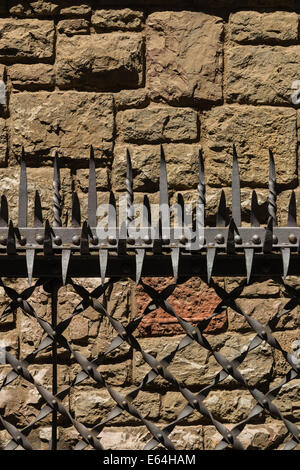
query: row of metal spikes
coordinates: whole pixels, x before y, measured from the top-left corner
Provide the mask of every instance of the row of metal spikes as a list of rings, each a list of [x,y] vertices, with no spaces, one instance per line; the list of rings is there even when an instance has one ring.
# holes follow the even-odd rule
[[[126,194],[126,220],[121,227],[119,235],[115,240],[113,236],[108,236],[108,247],[95,247],[100,242],[95,235],[95,227],[97,227],[97,199],[95,161],[92,145],[90,149],[89,172],[88,205],[88,220],[81,225],[81,215],[79,198],[75,191],[72,196],[72,227],[63,229],[72,231],[74,227],[81,227],[81,235],[75,234],[72,238],[73,248],[65,248],[60,237],[56,235],[53,229],[62,227],[62,206],[60,173],[57,152],[54,159],[53,194],[53,213],[54,219],[51,227],[48,218],[44,223],[43,219],[39,191],[35,192],[34,215],[34,228],[44,228],[44,235],[37,235],[36,240],[46,256],[51,256],[54,252],[53,248],[60,248],[62,255],[62,278],[65,285],[72,250],[80,249],[80,255],[88,255],[91,250],[99,248],[100,274],[103,283],[105,278],[109,249],[122,254],[126,253],[126,247],[134,245],[135,240],[130,239],[129,230],[135,223],[132,165],[129,151],[127,149]],[[27,214],[28,202],[26,169],[24,149],[22,149],[19,193],[18,222],[17,227],[9,220],[7,198],[3,195],[1,199],[0,218],[0,228],[8,227],[7,238],[0,240],[7,254],[12,255],[16,254],[19,248],[25,249],[29,284],[31,285],[34,260],[36,248],[32,248],[32,244],[27,244],[27,240],[22,234],[22,229],[27,228]],[[159,192],[160,190],[160,208],[167,207],[167,211],[160,210],[158,226],[152,245],[149,239],[144,242],[150,242],[147,252],[161,253],[163,248],[168,248],[168,240],[164,240],[162,233],[162,227],[170,227],[170,212],[166,164],[163,146],[161,147]],[[229,222],[226,249],[226,253],[234,253],[237,243],[237,235],[241,226],[241,209],[240,180],[236,148],[233,144],[232,187],[232,216]],[[276,208],[276,183],[274,157],[270,149],[269,182],[268,211],[269,216],[262,247],[263,253],[271,253],[274,242],[273,228],[277,225]],[[205,226],[205,183],[203,155],[200,149],[199,154],[198,197],[195,216],[196,232],[200,236]],[[216,227],[226,227],[227,212],[225,194],[222,189],[216,219]],[[187,251],[183,240],[181,245],[170,248],[174,278],[177,280],[178,274],[179,256],[181,251]],[[114,194],[111,190],[110,195],[108,215],[108,235],[112,226],[115,232],[117,226]],[[207,270],[208,282],[211,278],[218,242],[207,248]],[[140,281],[146,248],[135,248],[136,260],[136,283]],[[295,193],[292,191],[288,213],[288,227],[296,227],[296,206]],[[259,227],[257,195],[253,190],[251,204],[251,227]],[[148,196],[144,196],[143,226],[151,227],[151,214]],[[248,282],[250,278],[254,253],[254,248],[244,248]],[[291,248],[281,248],[284,276],[288,273]],[[177,201],[182,205],[184,215],[184,202],[181,194]],[[205,245],[205,239],[199,245],[200,250]]]

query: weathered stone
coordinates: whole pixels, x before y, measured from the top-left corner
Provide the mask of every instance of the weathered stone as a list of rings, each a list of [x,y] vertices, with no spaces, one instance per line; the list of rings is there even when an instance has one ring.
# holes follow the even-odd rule
[[[300,401],[299,397],[300,385],[300,379],[294,379],[285,384],[280,390],[272,402],[280,411],[284,417],[294,422],[296,421],[299,422],[300,418]],[[270,390],[277,386],[281,383],[281,379],[280,379],[270,385]]]
[[[238,438],[246,450],[257,450],[276,449],[281,443],[286,433],[286,429],[283,423],[274,422],[269,424],[259,424],[255,425],[251,424],[247,424],[243,430],[239,435]],[[204,426],[204,446],[205,450],[213,450],[222,439],[221,434],[212,426]],[[226,429],[231,430],[233,425],[228,425]]]
[[[167,108],[156,107],[152,108],[127,110],[118,114],[117,123],[119,134],[123,137],[125,141],[132,142],[150,143],[170,141],[172,142],[189,141],[193,141],[197,139],[198,135],[197,114],[194,110],[186,108]]]
[[[71,158],[89,158],[89,146],[93,145],[97,158],[99,150],[107,155],[111,155],[114,121],[112,96],[108,94],[100,94],[69,92],[65,93],[61,92],[49,93],[43,92],[38,94],[32,93],[13,94],[11,98],[11,119],[12,149],[15,154],[20,153],[22,146],[31,154],[31,158],[41,156],[51,156],[56,149],[64,156]]]
[[[111,90],[125,88],[135,88],[142,85],[143,75],[143,38],[138,34],[114,33],[85,36],[78,35],[73,37],[59,36],[57,43],[57,58],[56,63],[57,85],[62,88],[79,88],[87,90]]]
[[[189,281],[177,287],[173,294],[168,298],[168,302],[172,305],[176,313],[184,320],[196,325],[211,315],[221,299],[215,293],[214,289],[210,288],[198,278],[191,278]],[[181,334],[184,332],[177,319],[164,311],[160,307],[153,312],[149,313],[140,323],[138,329],[140,335],[145,336],[161,336],[177,334]],[[227,319],[226,312],[222,312],[221,314],[213,318],[205,329],[205,333],[218,333],[226,328]],[[136,293],[137,316],[141,315],[151,299],[142,288],[138,287]],[[161,292],[167,285],[172,283],[172,279],[161,278],[147,279],[143,281]]]
[[[138,89],[136,90],[122,90],[117,94],[114,95],[115,99],[115,105],[117,110],[122,110],[130,108],[142,108],[146,107],[149,103],[149,98],[148,93],[146,89]]]
[[[60,16],[86,16],[90,14],[91,12],[91,6],[89,2],[86,2],[82,0],[72,0],[72,3],[68,0],[63,0],[61,1],[60,2]]]
[[[92,426],[106,418],[111,410],[116,406],[116,402],[114,401],[106,390],[86,389],[74,389],[73,408],[75,415],[75,419],[77,419],[88,426]],[[131,403],[145,419],[155,420],[159,417],[160,397],[158,393],[149,393],[141,391],[138,395]],[[126,412],[123,412],[120,416],[115,418],[112,422],[112,424],[131,424],[135,423],[142,424],[142,422],[138,419]],[[118,390],[125,397],[129,390]]]
[[[278,195],[277,204],[278,209],[277,214],[279,221],[282,226],[288,225],[288,212],[291,195],[292,191],[283,191]],[[300,189],[299,187],[294,190],[293,190],[295,194],[296,200],[296,205],[300,204]],[[300,223],[300,219],[296,222]],[[297,215],[296,213],[296,219],[297,217],[298,213]]]
[[[28,58],[35,61],[42,60],[48,60],[53,57],[54,49],[54,27],[53,22],[49,21],[29,20],[9,20],[0,18],[0,58],[5,59],[18,60]]]
[[[169,11],[151,13],[147,20],[147,76],[149,91],[152,98],[178,104],[187,102],[210,101],[214,102],[222,99],[222,42],[223,26],[221,18],[200,12],[183,11],[177,12]]]
[[[269,160],[269,153],[265,147],[273,149],[276,168],[276,180],[281,185],[295,185],[297,179],[296,160],[296,110],[289,109],[269,107],[227,106],[216,107],[204,114],[201,121],[202,125],[201,130],[203,149],[205,158],[206,176],[211,186],[231,186],[232,170],[232,145],[236,142],[239,161],[239,167],[242,184],[256,187],[261,186],[267,187],[269,178],[268,172]]]
[[[211,384],[215,377],[220,372],[221,367],[213,356],[205,349],[195,342],[177,352],[168,369],[183,386],[202,386]],[[250,385],[263,384],[269,380],[273,367],[273,359],[271,347],[263,342],[261,345],[249,352],[244,360],[239,367],[239,370]],[[214,349],[224,355],[228,360],[232,360],[240,355],[247,348],[255,334],[233,334],[231,332],[218,335],[205,336]],[[177,348],[183,336],[177,336],[172,338],[163,337],[157,338],[140,338],[139,342],[144,350],[161,360]],[[135,367],[133,371],[133,379],[138,385],[143,379],[144,375],[150,370],[150,366],[144,363],[139,352],[134,352],[134,359]],[[154,383],[163,388],[170,388],[170,383],[160,377],[156,377]],[[229,376],[222,382],[222,385],[237,384],[236,380]]]
[[[299,78],[298,65],[300,58],[300,46],[281,47],[253,46],[236,46],[228,49],[226,54],[227,72],[225,75],[225,96],[228,103],[236,103],[279,105],[292,105],[292,83]]]
[[[282,11],[267,13],[261,13],[254,11],[239,11],[230,15],[229,25],[230,29],[230,38],[234,41],[243,44],[251,44],[261,43],[265,44],[270,43],[279,43],[277,44],[293,42],[298,41],[298,26],[299,22],[298,15],[294,12],[286,12]]]
[[[142,28],[144,17],[143,11],[133,10],[129,8],[125,8],[123,9],[112,9],[114,10],[107,9],[95,10],[92,16],[91,20],[92,24],[97,31],[116,30],[139,30]]]
[[[169,144],[164,147],[167,166],[168,180],[169,188],[179,189],[185,189],[197,186],[197,172],[199,145],[177,144]],[[135,146],[126,144],[126,148],[128,148],[131,156],[134,175],[134,190],[143,191],[157,191],[159,186],[159,177],[160,145],[147,145]],[[126,163],[126,152],[124,144],[117,144],[114,149],[114,158],[112,172],[112,184],[114,189],[118,191],[124,191],[125,187]]]
[[[31,0],[27,1],[21,0],[12,0],[8,3],[10,3],[10,7],[9,11],[11,15],[19,17],[38,17],[51,16],[56,14],[59,10],[59,6],[60,0],[35,0],[37,1]]]
[[[9,75],[12,83],[15,88],[22,90],[34,90],[54,88],[55,82],[55,75],[52,66],[47,64],[33,64],[29,65],[23,64],[13,64],[9,69]]]
[[[294,349],[295,342],[299,340],[300,336],[300,332],[298,328],[291,331],[277,331],[272,334],[278,342],[280,347],[284,351],[292,355],[294,364],[299,367],[299,350]],[[291,371],[291,366],[285,358],[281,350],[276,348],[274,351],[274,370],[277,377],[282,377]]]
[[[88,188],[89,170],[85,169],[77,169],[73,179],[74,187],[76,187],[76,191],[81,191],[87,194]],[[97,191],[101,191],[109,189],[109,175],[108,168],[106,167],[104,168],[96,168],[96,187]]]
[[[119,450],[142,450],[151,436],[145,425],[136,427],[106,427],[102,430],[100,434],[99,439],[104,449]]]
[[[89,31],[89,21],[85,19],[81,18],[78,18],[74,19],[69,19],[63,20],[58,22],[58,29],[59,33],[62,33],[67,35],[82,34],[87,34]]]
[[[10,353],[15,356],[18,354],[19,344],[19,342],[18,333],[16,329],[11,329],[13,330],[4,331],[0,331],[0,364],[4,362],[3,352],[4,350],[9,352]]]
[[[279,296],[280,292],[280,284],[273,279],[267,279],[263,278],[257,278],[254,282],[249,285],[245,285],[244,288],[239,297],[256,298],[264,297],[266,298]],[[240,285],[241,278],[226,278],[225,280],[226,290],[229,292]]]
[[[264,326],[268,324],[278,313],[282,312],[284,305],[286,305],[290,299],[239,299],[236,304],[248,315]],[[228,329],[232,331],[253,331],[252,327],[251,327],[243,316],[229,308],[228,311],[228,322],[229,324]],[[299,311],[298,306],[291,311],[283,315],[278,322],[275,329],[292,329],[300,327]]]
[[[7,131],[6,122],[4,119],[0,118],[0,164],[4,165],[7,160],[7,153],[8,149],[7,142]]]
[[[88,339],[89,329],[89,323],[88,319],[83,317],[79,315],[78,315],[72,319],[70,326],[70,335],[71,339],[75,342],[80,342]]]

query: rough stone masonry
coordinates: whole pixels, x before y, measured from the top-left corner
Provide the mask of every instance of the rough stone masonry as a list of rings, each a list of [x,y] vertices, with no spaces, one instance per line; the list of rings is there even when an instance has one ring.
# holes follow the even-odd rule
[[[236,142],[241,173],[243,221],[249,222],[250,188],[257,188],[260,207],[266,208],[268,173],[268,147],[274,151],[279,191],[278,204],[279,224],[286,224],[288,199],[293,188],[300,206],[299,165],[299,101],[291,97],[300,87],[300,45],[299,30],[300,6],[296,0],[218,0],[207,7],[206,1],[133,0],[129,2],[115,1],[103,2],[83,0],[71,1],[50,0],[2,1],[0,5],[0,161],[1,193],[8,197],[13,219],[17,216],[18,163],[23,145],[27,161],[31,221],[35,189],[40,189],[44,213],[51,219],[52,162],[55,151],[59,152],[62,164],[63,221],[67,223],[71,207],[71,188],[77,191],[85,214],[87,203],[89,145],[93,144],[96,158],[98,202],[107,202],[110,189],[120,193],[125,189],[126,147],[131,151],[137,202],[147,193],[153,203],[158,201],[159,145],[165,146],[171,200],[176,200],[179,190],[187,202],[197,199],[197,156],[199,147],[203,147],[207,185],[207,224],[215,223],[216,206],[222,187],[230,200],[232,142]],[[104,354],[115,334],[108,322],[90,308],[70,322],[66,335],[74,348],[90,360]],[[186,404],[184,397],[166,381],[158,378],[139,393],[134,403],[140,414],[162,428],[175,419]],[[159,308],[146,317],[139,326],[137,337],[143,349],[160,358],[174,350],[183,336],[183,331],[175,320]],[[99,369],[111,386],[125,394],[141,383],[149,368],[139,353],[124,345],[118,351],[106,356]],[[228,378],[208,394],[204,404],[230,429],[247,416],[255,403],[252,395]],[[114,404],[107,391],[87,379],[72,390],[63,403],[78,421],[90,427],[106,418]],[[179,382],[195,391],[211,383],[221,367],[197,344],[193,343],[175,356],[170,368]],[[29,424],[38,413],[43,401],[34,386],[20,379],[0,391],[0,414],[20,429]],[[255,334],[238,314],[228,308],[212,322],[205,333],[214,347],[232,359],[247,346]],[[288,369],[281,355],[264,343],[248,355],[240,370],[249,382],[265,392],[278,384]],[[213,290],[196,278],[176,288],[169,300],[182,317],[195,324],[211,314],[219,299]],[[37,348],[42,338],[42,329],[19,309],[0,323],[0,345],[23,359]],[[247,286],[238,302],[247,313],[264,324],[283,306],[285,299],[281,286],[271,280]],[[102,446],[112,449],[142,449],[151,436],[137,419],[124,412],[104,428],[100,435]],[[170,437],[178,449],[213,449],[220,440],[220,435],[207,419],[197,412],[172,430]],[[288,438],[284,424],[262,412],[239,436],[246,449],[281,449]],[[150,298],[131,282],[125,279],[115,285],[108,296],[107,307],[110,314],[125,324],[140,314]],[[300,349],[300,320],[298,306],[279,322],[275,336],[285,350],[298,356]],[[300,424],[299,378],[285,385],[275,400],[284,416]],[[47,388],[51,387],[51,350],[46,350],[36,357],[29,369],[36,381]],[[59,390],[70,383],[80,369],[73,359],[59,349]],[[48,416],[27,437],[36,449],[46,449],[52,436]],[[70,285],[61,291],[58,315],[60,320],[69,317],[79,300]],[[77,441],[78,433],[63,417],[59,417],[59,447],[70,450]],[[50,319],[50,296],[40,288],[30,301],[40,317]],[[6,430],[0,430],[0,449],[11,440]],[[237,285],[235,280],[217,279],[229,291]],[[172,279],[149,280],[162,290]],[[9,301],[1,287],[1,312]],[[90,279],[83,284],[91,291],[99,281]],[[27,284],[26,280],[10,283],[21,291]],[[10,369],[3,365],[0,370],[1,381]],[[289,284],[296,287],[299,280],[288,277]]]

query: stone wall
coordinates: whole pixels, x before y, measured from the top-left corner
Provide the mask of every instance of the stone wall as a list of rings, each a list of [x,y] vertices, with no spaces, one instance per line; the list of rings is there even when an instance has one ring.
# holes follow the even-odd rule
[[[298,170],[299,112],[297,102],[300,74],[299,4],[292,0],[217,0],[209,10],[205,1],[112,1],[108,2],[44,0],[14,1],[0,1],[0,157],[1,192],[7,195],[13,220],[17,214],[18,163],[23,145],[27,161],[31,221],[34,191],[40,189],[44,213],[51,220],[52,163],[55,150],[59,152],[62,169],[63,221],[68,224],[71,205],[71,188],[77,191],[85,214],[87,201],[89,145],[94,145],[97,170],[98,203],[107,201],[108,191],[124,192],[126,148],[131,152],[137,202],[147,192],[154,203],[158,200],[159,148],[162,142],[165,147],[171,201],[181,192],[187,202],[197,199],[197,154],[201,144],[204,153],[207,187],[207,223],[214,223],[217,203],[222,187],[230,200],[232,142],[237,145],[241,175],[243,221],[249,221],[251,188],[257,188],[260,209],[266,209],[268,174],[268,147],[274,151],[279,192],[278,215],[280,225],[287,222],[287,201],[293,188],[300,205],[300,192]],[[89,359],[103,355],[101,370],[110,385],[125,394],[141,383],[149,368],[137,352],[124,346],[110,355],[103,354],[115,335],[108,321],[89,309],[72,320],[66,334],[73,347]],[[143,416],[162,428],[173,421],[187,403],[181,394],[166,381],[158,378],[139,393],[134,404]],[[183,331],[171,316],[159,309],[146,316],[135,333],[142,347],[160,359],[173,351],[183,338]],[[221,368],[206,351],[194,342],[175,356],[170,368],[180,383],[197,392],[212,381]],[[232,359],[246,348],[255,334],[237,313],[228,308],[211,322],[205,333],[216,349]],[[234,380],[228,378],[207,395],[205,404],[229,429],[248,415],[255,402],[248,391],[240,388]],[[90,427],[106,417],[114,405],[108,393],[88,380],[73,388],[63,402],[78,421]],[[265,392],[279,383],[289,369],[281,354],[263,343],[247,356],[240,370],[249,382]],[[0,413],[17,427],[23,428],[33,420],[43,401],[33,386],[19,379],[0,391]],[[169,300],[182,317],[195,324],[212,313],[219,300],[213,289],[194,278],[176,288]],[[43,336],[37,323],[19,309],[0,323],[0,344],[18,357],[24,358],[37,348]],[[265,325],[286,301],[282,287],[273,281],[255,283],[245,289],[239,303],[247,313]],[[108,424],[100,434],[104,448],[123,449],[142,448],[150,437],[147,429],[125,412]],[[172,431],[171,438],[180,449],[213,449],[221,438],[211,422],[196,412]],[[281,449],[288,435],[285,424],[262,412],[241,434],[242,444],[249,449]],[[141,313],[150,299],[141,289],[125,279],[114,286],[108,298],[108,312],[125,324]],[[298,306],[277,325],[275,336],[285,350],[298,356],[299,350],[299,310]],[[276,402],[285,417],[300,423],[299,380],[295,379],[282,388]],[[35,379],[46,387],[51,386],[51,350],[46,350],[36,357],[30,369]],[[79,369],[72,357],[59,350],[59,391],[70,383]],[[47,448],[51,434],[49,416],[31,431],[28,439],[38,450]],[[70,315],[79,301],[70,285],[60,291],[59,320]],[[61,417],[59,423],[60,448],[71,448],[77,441],[77,430]],[[50,296],[40,288],[30,300],[40,317],[50,319]],[[219,279],[220,284],[229,291],[236,286],[236,281]],[[4,447],[9,440],[9,434],[3,429],[0,433],[0,446]],[[162,290],[173,279],[157,279],[154,284]],[[83,283],[91,291],[98,281],[88,280]],[[1,310],[9,302],[1,289]],[[11,368],[4,365],[1,369],[1,381]],[[26,281],[12,285],[26,289]]]

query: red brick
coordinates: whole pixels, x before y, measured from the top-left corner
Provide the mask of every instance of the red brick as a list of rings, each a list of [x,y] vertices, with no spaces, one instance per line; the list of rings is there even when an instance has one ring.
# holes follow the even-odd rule
[[[172,294],[168,299],[175,311],[184,319],[195,325],[200,321],[210,316],[218,304],[220,299],[212,288],[210,288],[198,278],[192,278],[184,284],[177,286]],[[160,308],[150,313],[143,319],[139,325],[138,329],[140,336],[156,336],[181,334],[184,332],[177,319],[166,312],[163,309]],[[218,333],[225,330],[227,326],[227,315],[225,311],[213,318],[205,330],[206,333]],[[141,286],[137,286],[136,296],[137,315],[141,315],[151,299],[145,292]],[[161,292],[167,285],[172,284],[172,278],[159,278],[153,279],[144,278],[143,281]]]

